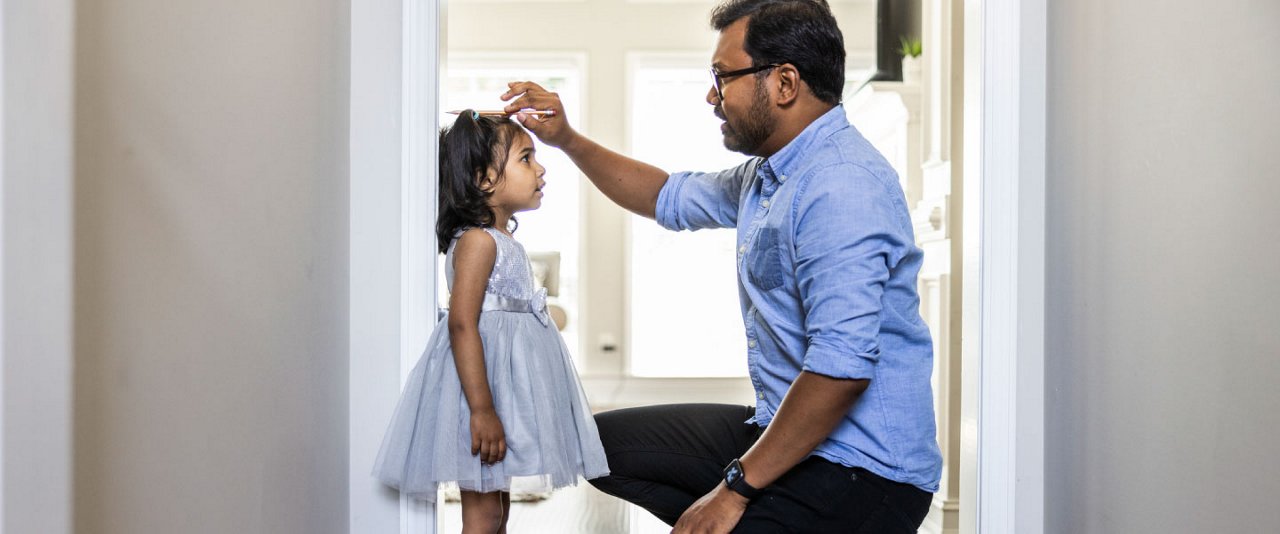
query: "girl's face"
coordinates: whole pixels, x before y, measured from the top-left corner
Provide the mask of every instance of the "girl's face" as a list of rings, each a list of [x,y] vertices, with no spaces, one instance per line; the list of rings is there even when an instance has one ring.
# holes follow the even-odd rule
[[[529,135],[521,130],[513,139],[508,151],[506,164],[489,200],[490,205],[503,210],[510,214],[518,212],[536,209],[540,207],[543,194],[541,190],[546,182],[542,179],[546,169],[536,161],[534,145]],[[498,176],[492,169],[486,177],[492,182]]]

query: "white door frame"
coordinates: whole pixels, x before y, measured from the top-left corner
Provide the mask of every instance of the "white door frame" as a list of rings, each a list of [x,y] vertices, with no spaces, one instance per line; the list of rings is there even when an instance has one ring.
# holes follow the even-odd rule
[[[72,525],[73,330],[72,274],[73,222],[73,125],[74,5],[70,0],[0,0],[0,532],[29,532],[70,533]]]
[[[964,134],[965,148],[964,273],[978,273],[978,277],[966,276],[963,318],[965,351],[962,407],[961,498],[969,500],[961,514],[961,532],[1037,534],[1044,532],[1044,251],[1047,19],[1046,0],[972,0],[965,2]]]
[[[966,359],[962,426],[962,497],[971,500],[962,516],[962,532],[1037,534],[1044,531],[1044,378],[1043,369],[1046,0],[971,0],[965,7],[965,82],[966,177],[965,197],[980,209],[965,209],[965,272],[979,275],[967,277],[964,315],[966,354],[981,354],[979,362]],[[417,356],[410,341],[426,333],[405,334],[434,302],[434,263],[420,258],[434,255],[434,239],[421,227],[431,219],[435,194],[433,137],[410,133],[437,130],[433,108],[417,107],[436,99],[437,71],[425,72],[443,52],[436,22],[443,19],[440,1],[380,0],[352,5],[352,205],[352,260],[351,502],[352,532],[433,532],[434,510],[389,505],[396,500],[371,485],[367,471],[389,414],[406,361]],[[400,287],[417,287],[416,296],[432,296],[428,303],[401,303]],[[391,214],[386,206],[400,206],[399,214]]]
[[[441,0],[363,0],[351,3],[350,136],[350,274],[349,532],[355,533],[435,533],[434,507],[397,496],[369,475],[405,376],[417,360],[436,318],[435,224],[438,74],[445,40],[438,30],[443,13]]]

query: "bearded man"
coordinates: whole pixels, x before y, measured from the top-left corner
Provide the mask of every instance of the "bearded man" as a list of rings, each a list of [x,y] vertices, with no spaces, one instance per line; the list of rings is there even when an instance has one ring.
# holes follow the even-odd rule
[[[675,528],[673,532],[817,532],[914,533],[926,515],[942,474],[931,393],[932,342],[920,313],[916,281],[922,259],[895,170],[848,121],[840,100],[844,81],[844,40],[828,5],[823,0],[729,0],[712,11],[711,24],[719,33],[706,100],[720,120],[725,147],[752,157],[737,167],[717,172],[668,172],[611,151],[570,128],[559,97],[530,82],[514,82],[502,97],[518,120],[546,144],[563,150],[610,200],[671,230],[737,229],[737,274],[754,405],[679,404],[614,410],[596,416],[612,475],[590,481],[598,489],[641,506]],[[517,113],[530,108],[555,111],[551,116]]]

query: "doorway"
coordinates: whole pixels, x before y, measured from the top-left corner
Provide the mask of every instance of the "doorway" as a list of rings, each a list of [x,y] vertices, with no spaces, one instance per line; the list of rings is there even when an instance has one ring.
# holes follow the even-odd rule
[[[532,79],[561,94],[576,128],[605,145],[668,170],[715,170],[739,164],[745,157],[722,148],[715,118],[703,100],[708,84],[706,69],[716,37],[707,20],[715,0],[676,2],[620,2],[605,0],[545,3],[530,11],[521,0],[475,2],[466,0],[450,3],[447,14],[440,110],[497,108],[506,81]],[[521,232],[539,245],[557,246],[561,258],[572,258],[560,285],[570,296],[559,300],[571,310],[566,339],[574,349],[594,409],[608,409],[648,404],[698,401],[744,403],[749,396],[735,278],[727,275],[736,255],[732,230],[673,234],[640,217],[630,215],[601,196],[566,160],[563,167],[548,162],[549,194],[580,200],[574,213],[558,215],[553,232],[578,239],[555,244],[542,240],[532,218],[542,216],[545,208],[525,217]],[[851,121],[889,158],[899,173],[925,261],[919,281],[922,311],[935,341],[934,391],[940,444],[946,461],[944,481],[923,532],[953,532],[959,521],[959,428],[961,299],[960,231],[962,163],[951,155],[961,133],[961,89],[951,69],[960,69],[959,1],[923,1],[920,24],[925,52],[920,70],[903,82],[867,82],[876,72],[876,4],[871,2],[837,1],[830,3],[844,34],[848,52],[845,108]],[[491,20],[494,12],[522,12],[520,23],[496,31]],[[459,511],[448,501],[437,509],[446,531],[454,530]],[[514,504],[516,513],[529,512],[561,503]],[[580,524],[600,514],[569,509],[557,513],[581,516]],[[691,400],[688,390],[715,391]],[[643,533],[614,524],[617,532]],[[627,520],[636,514],[611,514]]]
[[[990,482],[1015,472],[1035,474],[1036,459],[1000,461],[1003,452],[1037,449],[1033,440],[985,447],[979,458],[977,442],[997,441],[986,433],[1035,427],[1034,409],[1020,412],[1027,420],[1019,427],[1018,414],[1000,413],[988,418],[979,437],[977,420],[997,407],[986,390],[1003,392],[1008,403],[1044,394],[1026,386],[1035,375],[1034,365],[1013,366],[1015,353],[1025,362],[1036,337],[1009,316],[1018,312],[981,304],[1035,293],[1034,264],[1001,288],[980,283],[997,264],[1018,267],[1027,263],[1018,256],[1019,245],[1035,247],[1035,223],[995,227],[1012,247],[993,248],[995,232],[990,222],[1002,213],[1028,213],[1025,204],[1035,206],[1035,156],[1027,158],[1019,134],[1026,124],[991,121],[1035,115],[1035,98],[1001,116],[1002,106],[982,97],[999,88],[1035,96],[1035,73],[1020,77],[1018,67],[1001,66],[977,53],[985,35],[988,49],[997,28],[1033,27],[1044,3],[997,2],[965,3],[941,0],[925,2],[925,66],[918,84],[877,83],[846,93],[846,105],[862,114],[860,124],[900,166],[918,238],[929,262],[920,279],[921,313],[930,321],[935,341],[934,385],[940,442],[947,462],[942,490],[923,532],[972,532],[982,514],[1024,515],[1007,494],[1009,506],[979,510],[981,501],[992,507],[1006,503],[979,494],[979,472]],[[461,63],[530,53],[524,43],[537,42],[543,59],[567,49],[587,57],[579,72],[582,130],[603,144],[629,153],[643,145],[642,133],[624,113],[634,107],[638,84],[655,78],[645,68],[667,70],[666,87],[678,93],[683,73],[709,52],[715,36],[705,25],[711,2],[607,4],[632,14],[611,13],[588,2],[540,5],[539,14],[501,32],[468,31],[451,22],[474,13],[494,13],[494,2],[462,2],[449,5],[449,20],[434,50],[447,66],[456,53]],[[580,319],[575,344],[593,406],[603,408],[677,400],[731,401],[743,398],[744,382],[732,369],[703,371],[700,376],[662,376],[660,363],[645,367],[642,354],[634,354],[634,324],[627,311],[644,266],[633,263],[629,248],[644,240],[630,220],[578,178],[582,219],[578,225],[580,251],[578,266]],[[659,47],[619,34],[603,40],[604,53],[623,61],[603,60],[577,46],[551,41],[541,30],[548,26],[616,28],[636,24],[637,12],[664,21],[663,38],[688,31],[692,45],[669,37]],[[832,2],[850,49],[850,74],[866,68],[871,53],[857,53],[852,37],[860,23],[870,27],[868,2]],[[1016,32],[1002,34],[1035,62],[1033,37]],[[404,24],[404,43],[414,45],[413,28],[425,33],[427,26]],[[609,278],[593,274],[602,264],[629,276]],[[436,280],[435,266],[424,266],[408,274]],[[411,217],[412,206],[404,204],[404,220],[430,220],[429,210]],[[997,361],[1002,353],[1007,366],[980,370],[979,362]],[[672,397],[669,392],[693,390],[702,398]],[[1022,156],[1023,168],[999,167]],[[998,148],[990,140],[1001,133],[1007,136]],[[988,200],[1003,191],[1006,195],[999,204]],[[961,138],[982,140],[966,148]],[[1041,151],[1039,182],[1043,187],[1043,156]],[[1015,369],[1015,377],[993,375]],[[1000,385],[978,391],[978,383]],[[1000,17],[1002,7],[1017,15]],[[991,328],[1012,323],[1013,329]],[[528,12],[515,4],[512,12]],[[604,108],[622,109],[610,115]],[[1025,388],[1015,390],[1020,377]]]

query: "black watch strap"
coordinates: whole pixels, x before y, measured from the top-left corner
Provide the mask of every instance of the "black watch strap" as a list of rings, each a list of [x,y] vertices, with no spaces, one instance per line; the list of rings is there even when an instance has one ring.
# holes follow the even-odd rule
[[[753,487],[745,481],[745,474],[740,463],[739,459],[733,459],[724,470],[724,481],[727,487],[749,500],[754,500],[761,492],[761,490]]]

